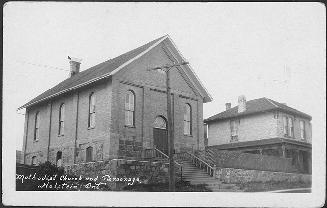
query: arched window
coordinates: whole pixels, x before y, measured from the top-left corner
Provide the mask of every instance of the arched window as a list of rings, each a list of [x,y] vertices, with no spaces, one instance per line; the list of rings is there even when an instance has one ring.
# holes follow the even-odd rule
[[[96,100],[94,99],[96,99],[94,93],[92,92],[89,97],[89,112],[88,123],[88,127],[93,128],[95,127],[95,115],[96,117],[95,108],[95,104]]]
[[[184,107],[184,135],[192,135],[192,113],[191,106],[189,104],[185,104]]]
[[[56,159],[56,163],[57,167],[61,167],[62,165],[62,153],[63,152],[59,151],[57,153]]]
[[[32,166],[36,166],[37,165],[36,156],[33,156],[32,159],[31,164]]]
[[[64,122],[65,106],[63,103],[60,105],[59,112],[59,130],[58,134],[60,135],[64,135]]]
[[[156,118],[153,125],[155,125],[152,127],[159,129],[164,129],[168,128],[166,126],[166,121],[163,117],[159,116],[157,117]]]
[[[90,145],[90,147],[86,148],[86,162],[90,162],[93,161],[93,149]]]
[[[127,91],[125,98],[125,125],[128,126],[134,126],[135,116],[135,96],[133,92],[131,91]]]
[[[39,133],[40,119],[40,114],[38,111],[35,115],[35,124],[34,135],[34,139],[35,141],[39,140]]]

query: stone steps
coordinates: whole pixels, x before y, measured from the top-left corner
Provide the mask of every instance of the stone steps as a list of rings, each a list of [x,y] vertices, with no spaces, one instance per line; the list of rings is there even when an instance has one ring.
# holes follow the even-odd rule
[[[238,192],[243,191],[235,184],[225,184],[218,179],[215,179],[215,178],[208,175],[205,171],[194,166],[191,162],[183,160],[184,161],[179,161],[180,165],[181,163],[183,167],[183,180],[188,181],[193,185],[205,184],[208,188],[214,192]]]

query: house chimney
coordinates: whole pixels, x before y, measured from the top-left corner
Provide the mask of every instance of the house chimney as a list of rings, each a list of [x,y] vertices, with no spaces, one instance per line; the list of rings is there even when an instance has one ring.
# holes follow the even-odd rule
[[[241,113],[246,111],[246,97],[243,95],[242,95],[238,97],[238,113]]]
[[[226,106],[226,110],[229,110],[231,107],[231,103],[226,103],[225,106]]]
[[[69,61],[70,65],[70,77],[74,76],[75,74],[79,73],[80,68],[80,64],[82,60],[83,59],[80,59],[68,56]]]

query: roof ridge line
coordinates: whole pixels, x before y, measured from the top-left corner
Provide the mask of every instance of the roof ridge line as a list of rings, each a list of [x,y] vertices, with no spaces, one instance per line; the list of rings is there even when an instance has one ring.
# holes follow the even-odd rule
[[[279,106],[274,103],[269,99],[265,97],[264,96],[265,99],[276,107],[279,108]]]

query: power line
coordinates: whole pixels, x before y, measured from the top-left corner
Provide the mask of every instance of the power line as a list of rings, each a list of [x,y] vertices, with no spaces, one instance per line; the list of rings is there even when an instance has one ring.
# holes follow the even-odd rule
[[[43,64],[39,64],[25,61],[16,61],[16,62],[24,64],[27,64],[40,67],[54,69],[64,71],[69,71],[69,70],[58,67],[51,66]]]

